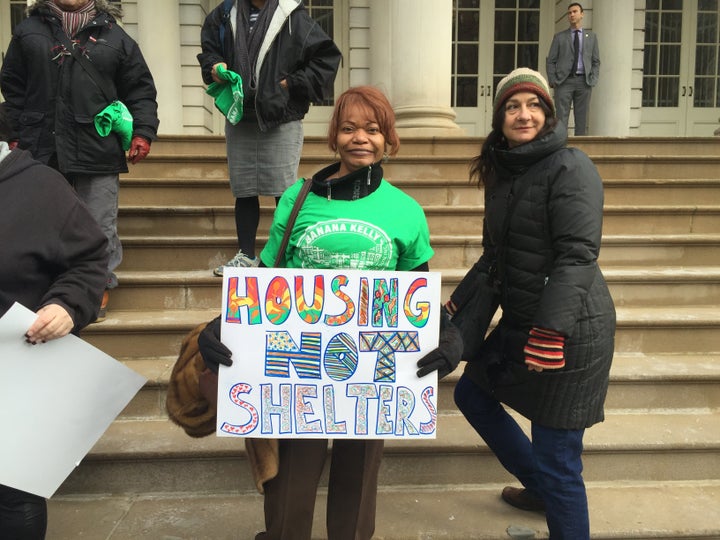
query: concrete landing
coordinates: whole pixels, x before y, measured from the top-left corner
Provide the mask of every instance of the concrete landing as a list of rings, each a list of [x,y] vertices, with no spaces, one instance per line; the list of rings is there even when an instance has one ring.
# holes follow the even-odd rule
[[[251,540],[263,527],[262,497],[255,493],[198,493],[181,494],[150,494],[126,496],[60,496],[50,500],[48,540],[140,540]],[[543,515],[514,509],[501,501],[499,495],[502,484],[468,486],[455,490],[439,487],[394,486],[379,491],[376,540],[498,540],[511,538],[506,531],[510,525],[533,529],[538,540],[548,538]],[[720,539],[720,481],[709,482],[619,483],[588,483],[593,539]],[[316,507],[313,540],[325,538],[324,516],[325,492],[321,491]]]

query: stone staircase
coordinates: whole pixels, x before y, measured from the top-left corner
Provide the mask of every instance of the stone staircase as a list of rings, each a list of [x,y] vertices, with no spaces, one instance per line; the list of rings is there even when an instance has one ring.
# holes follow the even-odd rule
[[[593,539],[720,539],[720,139],[628,139],[584,138],[573,141],[593,158],[605,182],[606,209],[601,263],[617,306],[616,351],[605,422],[587,431],[584,459]],[[214,437],[191,439],[167,420],[164,410],[165,386],[182,338],[191,327],[218,314],[221,282],[209,270],[235,254],[235,232],[222,139],[177,136],[157,140],[149,158],[122,178],[120,226],[125,252],[118,289],[113,291],[108,320],[88,328],[82,337],[147,377],[148,382],[50,501],[49,540],[92,539],[250,539],[263,528],[262,499],[254,490],[241,441]],[[376,539],[506,539],[508,525],[534,528],[537,538],[548,538],[543,516],[514,510],[498,499],[501,487],[513,482],[454,407],[451,393],[460,369],[440,384],[438,439],[430,441],[389,441],[381,473]],[[481,252],[482,193],[467,181],[467,162],[479,149],[478,139],[404,140],[400,155],[385,166],[387,178],[417,199],[426,209],[435,253],[430,269],[442,272],[444,299]],[[333,159],[320,139],[306,140],[300,174],[310,174]],[[272,215],[272,200],[263,200],[259,240],[264,243]],[[316,508],[314,538],[324,538],[324,490]]]

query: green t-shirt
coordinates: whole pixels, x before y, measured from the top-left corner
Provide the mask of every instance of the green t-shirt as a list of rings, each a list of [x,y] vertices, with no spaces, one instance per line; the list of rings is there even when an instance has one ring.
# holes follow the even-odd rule
[[[430,244],[428,225],[422,208],[415,200],[383,179],[376,191],[365,197],[354,200],[329,200],[310,191],[297,217],[282,266],[290,268],[385,270],[411,270],[429,261],[433,254]],[[303,181],[299,180],[284,193],[275,212],[268,241],[260,256],[265,266],[272,267],[283,236],[288,218]]]

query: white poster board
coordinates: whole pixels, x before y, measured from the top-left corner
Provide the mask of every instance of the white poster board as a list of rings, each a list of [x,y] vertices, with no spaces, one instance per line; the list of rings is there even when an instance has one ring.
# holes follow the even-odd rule
[[[433,272],[384,272],[352,270],[315,270],[226,267],[224,275],[221,340],[233,353],[233,366],[220,368],[217,435],[262,438],[435,438],[437,418],[437,372],[418,379],[416,373],[418,360],[438,346],[441,275]]]
[[[0,319],[0,406],[3,434],[0,450],[0,484],[48,498],[52,495],[102,435],[115,418],[144,384],[146,379],[74,335],[36,345],[26,343],[24,335],[38,315],[17,303]]]

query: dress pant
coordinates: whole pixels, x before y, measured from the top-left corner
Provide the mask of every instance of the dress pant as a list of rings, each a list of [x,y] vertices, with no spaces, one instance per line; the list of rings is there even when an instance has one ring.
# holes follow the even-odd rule
[[[279,471],[277,476],[264,484],[264,502],[266,531],[257,535],[255,540],[309,540],[311,536],[315,503],[318,485],[327,455],[328,439],[284,439],[279,441]],[[374,532],[378,475],[384,444],[384,440],[363,440],[335,439],[333,443],[328,483],[327,512],[327,540],[370,540]]]
[[[47,526],[47,507],[45,498],[12,488],[0,484],[0,538],[11,540],[44,540]]]
[[[555,87],[554,94],[554,99],[558,117],[569,131],[569,116],[571,104],[574,112],[574,135],[579,136],[587,135],[587,121],[592,90],[585,80],[585,75],[569,77],[559,85]]]
[[[587,497],[582,474],[582,441],[584,430],[572,430],[549,428],[533,423],[531,429],[532,442],[526,435],[514,419],[497,400],[480,388],[470,379],[463,375],[455,387],[455,402],[468,421],[494,453],[506,470],[516,477],[529,493],[544,500],[550,540],[589,540],[589,521]]]

